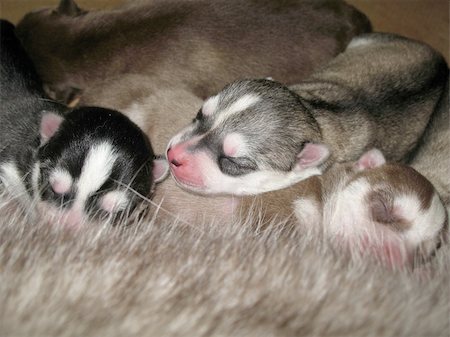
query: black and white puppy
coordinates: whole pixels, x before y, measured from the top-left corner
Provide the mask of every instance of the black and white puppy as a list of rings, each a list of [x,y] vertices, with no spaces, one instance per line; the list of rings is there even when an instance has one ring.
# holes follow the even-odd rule
[[[388,161],[405,161],[416,147],[427,126],[448,81],[448,67],[443,57],[425,44],[394,35],[377,33],[364,35],[353,39],[345,51],[308,79],[290,88],[270,80],[242,80],[229,84],[221,92],[205,101],[192,124],[173,137],[168,146],[167,155],[172,175],[180,186],[199,193],[254,194],[284,188],[313,175],[321,174],[330,164],[357,160],[364,152],[374,147],[380,149]]]
[[[159,179],[164,174],[164,170],[158,171],[162,166],[153,164],[154,155],[150,142],[143,132],[126,117],[117,111],[95,107],[84,107],[70,111],[65,107],[46,98],[33,66],[16,37],[13,25],[6,21],[1,21],[1,71],[0,150],[0,177],[3,187],[23,204],[37,203],[45,215],[58,215],[60,221],[75,226],[86,220],[88,214],[116,215],[135,206],[140,197],[149,195],[154,182],[152,172],[154,166]]]

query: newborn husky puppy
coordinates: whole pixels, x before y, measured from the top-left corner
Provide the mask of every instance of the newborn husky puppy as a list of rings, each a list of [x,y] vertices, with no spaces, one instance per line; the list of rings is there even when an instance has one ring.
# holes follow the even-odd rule
[[[85,220],[87,214],[98,213],[117,216],[120,212],[133,208],[141,196],[148,196],[152,186],[153,151],[148,139],[140,129],[125,116],[114,110],[92,107],[85,107],[70,111],[64,116],[67,108],[48,99],[44,95],[40,81],[31,63],[15,35],[13,25],[5,21],[1,21],[1,63],[0,94],[2,104],[0,109],[0,177],[3,187],[23,204],[29,207],[30,202],[38,201],[39,206],[45,206],[43,215],[59,214],[63,216],[62,221],[75,226]]]
[[[363,154],[357,162],[334,165],[322,175],[309,178],[286,189],[264,193],[256,197],[244,197],[239,208],[243,212],[255,205],[263,210],[265,220],[269,221],[275,216],[279,219],[295,216],[297,224],[308,231],[322,232],[338,246],[343,247],[356,255],[372,255],[391,266],[400,266],[409,265],[419,259],[428,259],[440,245],[442,240],[448,241],[448,220],[445,208],[438,194],[431,183],[427,179],[412,168],[401,164],[386,164],[385,159],[380,151],[373,149]]]
[[[308,79],[290,88],[270,80],[241,80],[228,85],[218,94],[206,100],[191,124],[171,139],[166,155],[170,163],[172,175],[180,186],[199,193],[255,194],[286,187],[310,176],[322,173],[330,164],[355,160],[364,152],[375,146],[386,155],[386,160],[397,162],[407,159],[418,143],[428,124],[448,80],[448,68],[443,57],[425,44],[390,34],[369,34],[353,39],[345,51]]]
[[[273,76],[289,83],[295,83],[309,74],[311,70],[324,63],[344,49],[353,36],[370,31],[370,23],[364,15],[340,0],[292,1],[242,1],[238,0],[192,1],[166,0],[162,1],[132,2],[116,9],[90,12],[80,9],[73,0],[61,0],[58,8],[49,8],[28,13],[18,25],[18,34],[50,93],[55,97],[64,101],[69,101],[89,87],[95,81],[127,73],[137,73],[151,76],[154,82],[169,81],[172,86],[185,86],[203,99],[221,89],[225,84],[240,78]]]

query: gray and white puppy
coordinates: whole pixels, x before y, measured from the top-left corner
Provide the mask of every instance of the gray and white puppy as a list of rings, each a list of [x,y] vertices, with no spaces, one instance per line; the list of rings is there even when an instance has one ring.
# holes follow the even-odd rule
[[[205,101],[191,125],[172,138],[168,146],[167,157],[171,165],[171,173],[179,185],[192,191],[203,193],[252,194],[283,188],[310,176],[320,174],[332,163],[354,161],[364,152],[375,147],[381,150],[389,161],[405,161],[416,147],[432,116],[448,82],[448,67],[443,57],[427,45],[395,35],[376,33],[354,38],[346,50],[307,80],[289,88],[270,80],[242,80],[229,84],[221,92]]]
[[[226,84],[243,76],[252,77],[274,76],[288,83],[295,83],[309,74],[311,70],[326,62],[344,49],[353,36],[370,31],[370,23],[364,14],[340,0],[242,1],[238,0],[194,1],[166,0],[131,2],[113,10],[88,11],[80,9],[73,0],[61,0],[58,8],[48,8],[28,13],[18,25],[18,34],[50,93],[60,100],[69,101],[90,87],[96,81],[127,73],[137,73],[151,76],[154,82],[169,81],[173,87],[185,86],[203,99],[219,90]]]

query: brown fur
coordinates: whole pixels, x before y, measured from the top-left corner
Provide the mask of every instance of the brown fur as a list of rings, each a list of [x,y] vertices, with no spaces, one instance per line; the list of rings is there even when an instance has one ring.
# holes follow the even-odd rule
[[[275,219],[281,220],[290,219],[302,228],[314,226],[318,227],[319,231],[326,230],[327,224],[326,219],[322,219],[324,208],[332,206],[341,191],[354,181],[363,179],[369,184],[369,188],[366,192],[366,205],[372,218],[366,219],[354,219],[355,222],[359,221],[366,222],[375,221],[377,226],[389,228],[393,233],[406,231],[414,225],[436,225],[431,223],[418,224],[416,219],[408,220],[394,210],[394,200],[400,196],[415,196],[421,204],[418,211],[427,212],[430,208],[432,200],[437,194],[432,184],[422,175],[412,168],[404,165],[396,164],[387,164],[360,172],[355,171],[352,164],[337,164],[320,176],[313,176],[290,187],[254,196],[240,198],[239,206],[244,215],[255,206],[262,211],[260,216],[266,224]],[[430,239],[434,243],[426,254],[430,254],[439,243],[441,239],[448,236],[448,220],[446,217],[441,224],[439,235]],[[301,202],[304,200],[313,201],[317,209],[316,218],[308,214],[310,217],[306,219],[302,214],[302,207]]]
[[[85,12],[44,10],[27,14],[18,25],[17,32],[50,93],[60,99],[69,100],[81,90],[85,91],[95,81],[127,73],[138,73],[150,76],[153,82],[167,81],[173,86],[186,86],[200,97],[205,97],[219,90],[227,83],[242,77],[272,77],[288,83],[296,83],[316,68],[344,49],[353,36],[370,30],[370,25],[366,17],[352,7],[339,0],[296,1],[292,0],[281,1],[185,1],[163,0],[128,4],[115,10]]]

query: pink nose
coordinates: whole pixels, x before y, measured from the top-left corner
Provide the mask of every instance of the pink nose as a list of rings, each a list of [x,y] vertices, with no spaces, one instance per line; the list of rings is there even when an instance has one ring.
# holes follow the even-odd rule
[[[178,144],[168,149],[167,156],[167,157],[170,164],[174,167],[179,167],[186,164],[187,162],[187,158],[185,150],[185,146],[182,144]]]
[[[167,158],[170,164],[170,168],[173,175],[177,181],[192,186],[202,186],[203,182],[198,160],[198,156],[186,150],[189,145],[185,143],[181,143],[173,146],[167,151]]]

